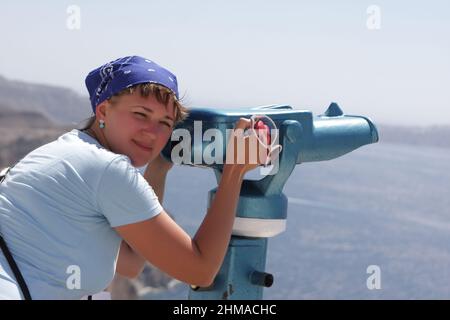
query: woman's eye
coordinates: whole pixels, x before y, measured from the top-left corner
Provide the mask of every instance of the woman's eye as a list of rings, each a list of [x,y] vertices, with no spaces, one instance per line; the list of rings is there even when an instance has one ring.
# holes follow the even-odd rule
[[[160,122],[169,127],[172,127],[170,123],[166,122]]]
[[[144,117],[145,119],[146,115],[146,114],[138,112],[134,112],[134,114],[141,116],[139,117]]]

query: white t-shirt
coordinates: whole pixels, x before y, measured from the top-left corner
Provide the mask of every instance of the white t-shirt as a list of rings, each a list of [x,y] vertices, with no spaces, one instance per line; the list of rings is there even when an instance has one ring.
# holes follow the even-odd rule
[[[0,231],[15,259],[24,277],[33,299],[79,299],[84,296],[101,291],[107,287],[114,275],[121,239],[113,227],[129,224],[152,218],[163,210],[154,191],[136,168],[131,165],[130,159],[126,156],[113,153],[103,148],[95,139],[83,132],[74,129],[55,140],[34,150],[13,167],[0,186]],[[4,256],[0,250],[0,299],[21,299],[21,292]]]

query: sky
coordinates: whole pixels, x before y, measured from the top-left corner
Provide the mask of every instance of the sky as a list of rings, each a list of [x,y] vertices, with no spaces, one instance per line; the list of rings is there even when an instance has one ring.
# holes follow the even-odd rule
[[[162,65],[177,75],[180,94],[189,108],[202,106],[226,108],[246,107],[273,104],[288,104],[297,109],[311,110],[315,115],[323,113],[331,102],[337,102],[346,114],[365,115],[376,123],[425,126],[450,124],[450,0],[414,1],[395,0],[347,1],[244,1],[120,1],[50,0],[38,2],[29,1],[0,2],[0,75],[12,79],[69,87],[82,95],[88,95],[83,80],[89,71],[107,62],[126,55],[141,55]]]

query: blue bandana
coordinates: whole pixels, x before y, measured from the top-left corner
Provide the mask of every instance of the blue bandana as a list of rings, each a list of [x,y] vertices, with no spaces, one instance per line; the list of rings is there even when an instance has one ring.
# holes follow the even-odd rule
[[[90,97],[91,104],[94,114],[97,105],[124,89],[140,83],[154,83],[162,85],[172,90],[178,100],[178,88],[176,76],[166,69],[152,61],[139,56],[127,56],[108,63],[90,72],[86,78],[85,81]]]

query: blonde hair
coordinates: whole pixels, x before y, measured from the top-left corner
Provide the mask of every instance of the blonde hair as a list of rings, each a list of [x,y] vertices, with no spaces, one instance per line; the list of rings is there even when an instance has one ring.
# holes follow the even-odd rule
[[[175,125],[183,121],[188,116],[189,112],[188,110],[181,102],[182,99],[177,99],[173,91],[164,86],[154,83],[140,83],[125,89],[119,92],[111,97],[107,99],[113,105],[119,97],[124,95],[133,94],[135,90],[139,90],[141,97],[147,97],[152,95],[156,98],[158,102],[163,104],[167,107],[172,101],[175,112],[174,126]],[[85,130],[91,127],[96,120],[96,116],[94,115],[88,119],[86,124],[79,130]]]

